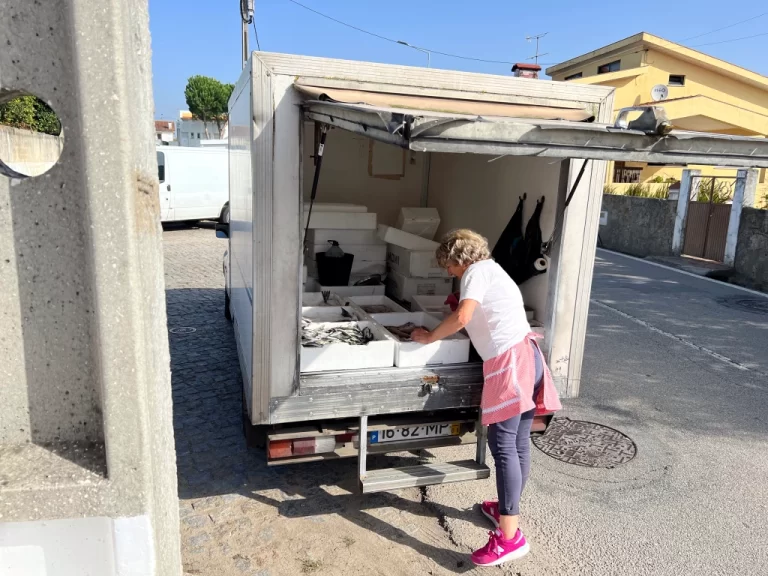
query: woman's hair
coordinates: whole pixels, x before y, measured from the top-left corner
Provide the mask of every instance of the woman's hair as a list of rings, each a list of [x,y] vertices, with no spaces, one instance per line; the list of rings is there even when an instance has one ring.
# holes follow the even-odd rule
[[[443,237],[440,245],[436,252],[436,257],[439,265],[444,268],[452,263],[461,266],[467,266],[479,261],[490,259],[490,253],[488,243],[484,237],[469,229],[459,229],[450,232]]]

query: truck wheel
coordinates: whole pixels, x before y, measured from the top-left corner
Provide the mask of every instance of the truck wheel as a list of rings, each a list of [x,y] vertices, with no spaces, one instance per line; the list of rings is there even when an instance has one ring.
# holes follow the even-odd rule
[[[225,309],[224,311],[224,315],[227,320],[231,322],[232,321],[232,317],[230,307],[230,297],[225,288],[225,301],[224,305]]]

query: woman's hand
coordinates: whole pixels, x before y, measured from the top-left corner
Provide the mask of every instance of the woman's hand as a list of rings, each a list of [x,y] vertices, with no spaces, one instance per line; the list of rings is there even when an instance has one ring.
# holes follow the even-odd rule
[[[417,328],[411,333],[411,337],[412,341],[422,344],[429,344],[434,342],[432,335],[432,333],[425,329],[421,328]]]

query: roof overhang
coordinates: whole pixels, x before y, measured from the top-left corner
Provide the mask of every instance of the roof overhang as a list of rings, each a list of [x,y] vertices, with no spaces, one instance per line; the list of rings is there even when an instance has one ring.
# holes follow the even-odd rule
[[[500,156],[504,155],[535,156],[562,158],[589,158],[599,160],[617,160],[675,164],[727,165],[737,167],[768,167],[768,140],[697,132],[673,131],[666,136],[650,135],[641,131],[624,129],[597,123],[444,113],[421,109],[397,109],[361,103],[347,103],[308,99],[301,104],[306,118],[340,128],[400,147],[421,152],[474,153]]]

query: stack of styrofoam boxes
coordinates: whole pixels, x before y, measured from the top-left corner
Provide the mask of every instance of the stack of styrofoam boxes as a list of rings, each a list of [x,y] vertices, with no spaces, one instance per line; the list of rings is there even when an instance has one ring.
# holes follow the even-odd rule
[[[384,286],[375,286],[351,287],[355,282],[370,275],[379,274],[383,276],[386,272],[386,244],[378,238],[376,230],[376,214],[368,212],[365,206],[346,204],[314,204],[309,227],[305,260],[310,278],[304,290],[309,292],[328,289],[340,295],[384,294]],[[330,240],[336,240],[343,251],[354,255],[351,278],[349,287],[325,287],[319,285],[316,261],[316,253],[326,251],[330,246]],[[304,222],[305,226],[309,207],[307,203],[304,209]]]
[[[447,272],[438,266],[435,255],[438,244],[429,238],[413,234],[398,228],[379,225],[379,238],[387,243],[387,294],[395,300],[412,305],[413,297],[430,295],[447,297],[452,291],[453,283]],[[439,224],[439,218],[435,209],[423,209],[403,208],[400,214],[399,225],[410,230],[418,231],[427,236],[433,237]]]

